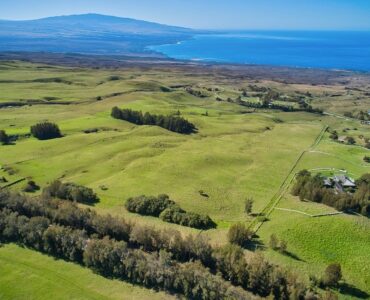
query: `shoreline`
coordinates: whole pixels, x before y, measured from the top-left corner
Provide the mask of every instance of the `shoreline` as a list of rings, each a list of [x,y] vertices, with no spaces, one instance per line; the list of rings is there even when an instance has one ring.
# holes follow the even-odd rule
[[[98,55],[74,53],[31,52],[0,52],[0,61],[23,61],[43,64],[96,69],[103,68],[107,69],[126,68],[131,68],[136,67],[144,70],[154,68],[158,68],[162,69],[171,68],[183,69],[187,71],[200,72],[217,72],[231,78],[244,78],[250,80],[270,80],[285,83],[289,83],[320,85],[348,82],[354,77],[364,77],[368,80],[370,76],[370,72],[326,69],[267,65],[225,63],[183,60],[175,59],[163,56],[159,57],[156,55],[151,56],[145,55]]]

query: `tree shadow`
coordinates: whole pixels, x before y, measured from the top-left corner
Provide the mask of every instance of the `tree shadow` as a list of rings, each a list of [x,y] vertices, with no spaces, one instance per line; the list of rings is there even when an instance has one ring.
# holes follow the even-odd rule
[[[266,247],[262,241],[260,240],[258,235],[254,235],[251,240],[250,240],[243,245],[243,248],[250,251],[254,252],[258,250],[265,250],[266,248]]]
[[[354,286],[347,283],[340,283],[338,288],[341,294],[346,295],[352,296],[361,299],[368,299],[370,296],[368,293]]]
[[[291,252],[287,251],[283,252],[282,254],[287,256],[295,260],[302,262],[306,262],[306,261],[302,259],[295,254]]]

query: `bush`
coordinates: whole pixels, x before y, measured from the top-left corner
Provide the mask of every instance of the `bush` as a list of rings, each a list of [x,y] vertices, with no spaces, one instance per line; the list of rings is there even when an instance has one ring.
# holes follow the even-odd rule
[[[148,197],[144,195],[138,197],[130,198],[126,201],[125,206],[127,210],[131,212],[136,213],[143,215],[148,215],[157,217],[167,208],[176,204],[174,201],[170,200],[168,195],[163,194],[156,197],[152,196]]]
[[[40,189],[40,188],[34,181],[30,180],[30,182],[29,180],[23,190],[25,192],[31,193],[36,191]]]
[[[342,279],[342,276],[341,265],[336,263],[332,263],[334,264],[330,264],[326,269],[322,278],[322,284],[326,287],[336,287],[341,279]]]
[[[246,246],[251,239],[253,235],[253,233],[246,228],[242,223],[237,223],[239,224],[232,225],[229,230],[227,235],[229,243],[238,245],[242,247]]]
[[[270,237],[269,245],[273,250],[277,250],[279,248],[278,244],[279,246],[279,241],[276,235],[274,234],[273,233]]]
[[[215,228],[216,225],[209,216],[185,211],[178,206],[174,205],[166,209],[160,214],[160,218],[164,221],[177,224],[184,226],[200,229],[204,229]]]
[[[99,201],[99,199],[92,189],[87,187],[82,186],[72,183],[63,183],[57,180],[44,189],[44,194],[49,196],[58,198],[66,200],[75,201],[80,203],[93,204]]]
[[[209,216],[197,214],[191,212],[187,212],[182,209],[172,200],[170,200],[168,195],[163,194],[156,197],[151,196],[149,197],[143,195],[138,197],[129,198],[125,204],[126,209],[131,212],[136,213],[143,215],[148,215],[156,217],[160,217],[163,221],[189,227],[201,229],[205,229],[214,228],[216,225]]]
[[[0,130],[0,143],[4,144],[4,145],[9,143],[9,137],[4,130]]]
[[[40,123],[35,125],[31,127],[31,134],[35,137],[40,140],[46,140],[51,139],[58,138],[62,136],[59,128],[58,125],[54,124],[55,123],[43,122],[45,123]]]

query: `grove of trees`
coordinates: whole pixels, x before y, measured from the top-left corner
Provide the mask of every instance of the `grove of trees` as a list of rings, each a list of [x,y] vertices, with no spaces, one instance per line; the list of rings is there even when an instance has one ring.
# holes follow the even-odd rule
[[[295,275],[268,262],[261,254],[251,255],[247,261],[241,247],[231,244],[221,247],[212,247],[202,235],[190,235],[183,237],[181,233],[173,229],[158,230],[150,227],[132,223],[107,215],[98,215],[95,211],[78,207],[76,203],[42,196],[30,198],[22,195],[5,192],[0,192],[0,238],[2,242],[14,242],[57,257],[84,265],[109,278],[116,278],[151,288],[164,290],[185,296],[190,299],[254,299],[252,293],[264,297],[269,296],[274,299],[319,299],[318,294],[313,298],[312,293]]]
[[[179,207],[173,200],[170,200],[168,195],[162,194],[157,197],[151,196],[148,197],[144,195],[137,197],[130,198],[126,201],[125,206],[127,210],[131,212],[136,213],[143,215],[148,215],[161,218],[162,220],[166,222],[178,224],[184,226],[196,228],[201,229],[207,229],[216,227],[216,225],[209,216],[199,214],[190,212],[187,212]]]
[[[302,170],[297,175],[295,183],[292,190],[292,194],[299,197],[302,200],[308,200],[320,203],[322,203],[335,208],[340,211],[351,211],[359,213],[365,216],[370,216],[370,174],[365,174],[356,181],[356,189],[354,193],[346,192],[335,192],[335,190],[331,188],[326,188],[323,183],[323,178],[320,174],[312,175],[308,170]]]
[[[113,107],[111,112],[111,116],[116,119],[120,119],[139,125],[155,125],[167,129],[167,130],[183,134],[189,134],[194,133],[196,129],[194,125],[185,119],[179,116],[175,116],[169,115],[168,116],[151,114],[147,112],[144,114],[140,111],[136,111],[129,109],[121,109],[117,107]]]
[[[45,123],[39,123],[35,125],[31,126],[31,134],[35,137],[40,140],[46,140],[51,139],[58,138],[62,136],[61,132],[57,124],[52,123],[48,122],[43,122]]]

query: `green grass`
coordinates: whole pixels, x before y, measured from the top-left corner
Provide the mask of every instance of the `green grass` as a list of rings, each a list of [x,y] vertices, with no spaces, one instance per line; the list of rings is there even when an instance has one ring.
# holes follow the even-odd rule
[[[0,298],[6,300],[27,299],[31,300],[52,299],[100,299],[104,300],[113,299],[172,299],[173,297],[162,292],[156,292],[116,280],[108,279],[95,274],[90,270],[75,264],[52,258],[34,251],[22,248],[13,244],[3,245],[0,249],[0,263],[1,267],[0,278]]]
[[[369,221],[363,217],[344,215],[329,216],[313,218],[293,212],[276,210],[271,214],[270,221],[264,224],[259,232],[265,245],[268,245],[270,235],[274,233],[280,238],[288,241],[288,249],[292,256],[283,255],[269,249],[267,252],[268,257],[277,263],[290,266],[293,269],[303,271],[307,277],[311,275],[321,276],[328,264],[336,262],[341,264],[343,271],[345,281],[368,293],[370,292],[370,269],[367,263],[370,259],[369,245],[370,241],[370,237],[369,233],[370,227]],[[311,203],[303,203],[291,196],[282,199],[278,206],[303,211],[307,213],[314,214],[324,213],[333,211],[334,210],[325,206]],[[343,299],[347,299],[352,295],[345,295]]]
[[[3,93],[0,102],[56,97],[58,101],[72,101],[71,105],[36,105],[0,109],[0,129],[5,129],[7,133],[21,135],[15,145],[0,146],[0,165],[10,166],[16,172],[12,176],[0,169],[0,176],[4,176],[11,182],[21,178],[31,178],[43,187],[53,180],[60,179],[89,186],[97,192],[100,202],[94,207],[101,213],[111,213],[153,226],[177,228],[185,234],[199,231],[163,222],[156,218],[144,217],[128,213],[124,207],[125,199],[142,194],[153,195],[168,193],[184,210],[207,214],[218,223],[218,228],[205,233],[215,245],[225,243],[228,226],[237,222],[249,223],[254,219],[245,215],[243,209],[245,198],[254,198],[254,213],[263,210],[278,190],[300,155],[304,152],[292,174],[302,169],[335,169],[345,169],[354,178],[370,171],[370,166],[362,161],[368,150],[360,146],[347,146],[331,141],[327,132],[316,147],[310,149],[325,124],[338,131],[351,128],[346,134],[355,136],[368,134],[368,128],[358,122],[306,113],[287,113],[265,110],[247,114],[244,107],[232,103],[215,101],[216,96],[236,98],[240,93],[239,89],[249,83],[201,74],[194,75],[175,68],[168,70],[153,69],[146,71],[131,69],[108,71],[58,67],[13,62],[0,64],[0,87]],[[259,232],[263,242],[267,243],[271,232],[287,240],[289,250],[303,261],[267,250],[266,254],[277,263],[291,267],[304,275],[312,273],[319,274],[332,259],[342,263],[346,280],[364,291],[369,285],[369,278],[361,275],[367,271],[361,261],[369,258],[369,220],[359,217],[342,215],[333,217],[311,218],[300,214],[274,210]],[[139,126],[109,117],[112,106],[124,107],[159,114],[170,114],[178,111],[198,127],[198,134],[180,135],[155,126]],[[65,137],[58,139],[43,141],[25,137],[31,125],[46,120],[58,123]],[[276,207],[298,210],[311,214],[334,211],[333,209],[319,204],[303,203],[290,196],[288,191]],[[194,97],[181,88],[175,88],[170,92],[161,92],[159,87],[187,84],[203,90],[199,84],[204,87],[216,87],[220,90],[207,98]],[[325,89],[339,89],[335,87],[292,85],[264,82],[268,86],[278,89],[283,93],[296,90],[311,90],[318,95]],[[9,249],[21,252],[18,259],[26,259],[29,252],[46,260],[50,258],[13,246],[6,246],[0,252]],[[61,78],[72,83],[42,83],[33,81],[40,78]],[[18,264],[14,271],[9,267],[7,279],[23,273]],[[29,293],[38,293],[37,286],[37,279],[28,285]],[[83,130],[100,127],[99,133],[84,134]],[[123,93],[97,101],[98,96],[111,95],[118,92]],[[143,297],[132,295],[133,299],[145,299],[149,294],[143,290]],[[69,268],[71,264],[53,261],[62,267]],[[18,277],[13,277],[8,284],[16,286]],[[111,75],[118,75],[121,80],[109,81]],[[25,183],[20,183],[11,188],[20,190]],[[77,272],[89,272],[73,264]],[[201,196],[199,190],[204,190],[208,197]],[[58,290],[60,286],[53,286],[49,291]]]

